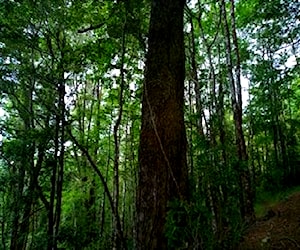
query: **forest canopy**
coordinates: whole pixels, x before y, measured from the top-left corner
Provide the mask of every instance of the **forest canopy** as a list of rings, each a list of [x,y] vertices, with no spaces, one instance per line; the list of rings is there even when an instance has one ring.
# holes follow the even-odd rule
[[[286,188],[300,185],[300,18],[298,1],[262,0],[142,0],[79,0],[0,0],[0,248],[13,250],[32,249],[234,249],[241,239],[243,231],[255,221],[255,204],[263,193],[275,193]]]

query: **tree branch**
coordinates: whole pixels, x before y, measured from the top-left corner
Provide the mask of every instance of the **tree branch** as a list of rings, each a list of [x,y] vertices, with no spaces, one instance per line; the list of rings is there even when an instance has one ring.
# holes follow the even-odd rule
[[[80,29],[76,32],[80,33],[84,33],[89,31],[92,30],[98,29],[102,27],[105,23],[104,21],[103,23],[102,23],[95,25],[90,25],[90,26],[86,28]]]
[[[126,241],[125,241],[121,225],[120,218],[118,211],[114,204],[112,195],[111,194],[107,183],[104,176],[98,168],[95,162],[86,148],[78,142],[76,138],[73,136],[72,132],[68,129],[67,131],[70,137],[73,142],[81,151],[87,158],[92,168],[96,173],[99,177],[101,181],[104,188],[104,190],[108,198],[112,211],[113,215],[115,218],[117,222],[117,229],[119,237],[123,244],[124,249],[126,249]]]

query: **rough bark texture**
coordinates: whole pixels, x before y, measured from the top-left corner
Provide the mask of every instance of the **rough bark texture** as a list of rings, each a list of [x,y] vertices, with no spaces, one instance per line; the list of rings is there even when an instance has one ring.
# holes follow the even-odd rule
[[[142,125],[140,139],[139,164],[139,178],[137,200],[137,249],[167,249],[167,241],[164,235],[164,230],[169,201],[178,198],[183,199],[187,198],[187,175],[186,152],[186,136],[184,122],[184,93],[185,61],[183,35],[183,18],[184,0],[153,0],[149,34],[149,47],[146,64],[142,106]]]

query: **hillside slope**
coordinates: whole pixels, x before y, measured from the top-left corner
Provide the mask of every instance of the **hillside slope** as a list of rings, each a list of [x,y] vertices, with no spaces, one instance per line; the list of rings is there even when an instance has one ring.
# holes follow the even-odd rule
[[[273,249],[282,249],[289,250],[300,249],[300,192],[299,192],[289,196],[289,197],[275,205],[269,207],[269,211],[267,213],[263,218],[259,218],[256,223],[249,228],[245,233],[243,240],[239,247],[240,250]]]

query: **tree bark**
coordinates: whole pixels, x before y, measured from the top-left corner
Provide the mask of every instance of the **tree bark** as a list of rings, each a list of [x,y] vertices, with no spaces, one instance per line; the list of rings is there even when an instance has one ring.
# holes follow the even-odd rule
[[[65,36],[64,32],[57,32],[55,39],[56,44],[59,50],[60,55],[61,59],[56,68],[54,66],[54,60],[55,56],[52,54],[52,64],[53,70],[57,71],[56,90],[57,102],[58,110],[56,114],[55,136],[54,141],[54,148],[55,148],[52,165],[53,165],[51,180],[51,187],[49,207],[48,214],[48,244],[47,249],[52,250],[57,250],[57,236],[59,232],[60,223],[61,215],[62,195],[63,189],[64,165],[64,157],[65,149],[64,145],[65,141],[65,128],[66,124],[65,119],[65,104],[64,100],[65,96],[65,91],[64,62],[65,58],[64,51],[66,43]],[[49,50],[51,50],[51,38],[49,38]]]
[[[137,197],[137,249],[167,249],[167,240],[164,234],[168,204],[172,199],[179,199],[183,200],[187,198],[187,174],[186,151],[186,135],[184,123],[184,92],[185,62],[183,32],[183,18],[184,0],[152,0],[152,7],[149,34],[149,48],[147,57],[142,105],[142,124],[140,137],[139,160],[139,177]]]
[[[230,11],[231,15],[231,26],[232,30],[230,30],[227,18],[225,0],[221,0],[221,13],[222,13],[225,35],[226,53],[227,51],[226,61],[228,69],[228,76],[230,84],[231,98],[234,120],[236,140],[237,150],[238,159],[237,170],[239,174],[240,188],[240,205],[241,215],[243,219],[247,222],[251,223],[255,218],[253,203],[254,203],[254,195],[252,187],[250,172],[248,166],[248,156],[242,125],[243,121],[242,116],[242,99],[241,86],[240,77],[241,79],[240,70],[240,63],[239,50],[236,31],[235,23],[234,4],[234,0],[231,0],[231,7]],[[236,64],[234,65],[232,56],[231,51],[232,47],[236,55]],[[230,40],[232,35],[233,42]]]
[[[113,132],[114,140],[114,147],[115,151],[114,162],[114,191],[113,195],[114,201],[114,209],[117,210],[119,209],[119,198],[120,194],[119,179],[119,174],[120,152],[120,129],[123,113],[124,100],[125,82],[124,62],[126,50],[126,35],[125,31],[126,27],[126,19],[125,17],[121,43],[122,48],[121,53],[121,63],[120,76],[119,99],[119,112],[114,127],[114,134]],[[113,220],[114,230],[114,245],[116,249],[120,249],[122,241],[118,237],[117,226],[118,220],[117,222],[116,217],[113,217],[114,221]]]

